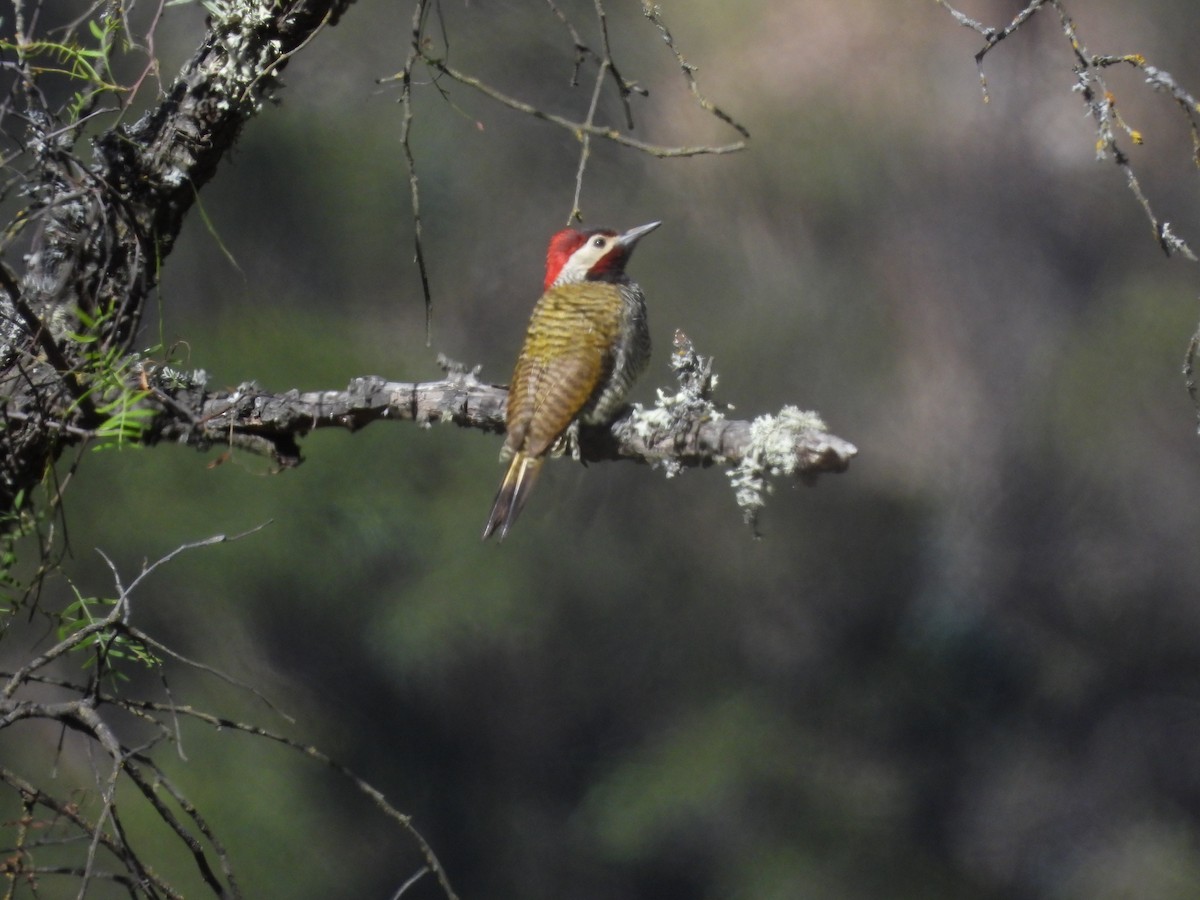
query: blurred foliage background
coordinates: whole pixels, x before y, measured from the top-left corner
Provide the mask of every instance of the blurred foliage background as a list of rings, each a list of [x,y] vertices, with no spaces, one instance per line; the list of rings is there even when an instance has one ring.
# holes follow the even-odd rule
[[[705,93],[750,128],[751,148],[737,156],[660,161],[597,142],[581,199],[586,222],[622,227],[662,218],[630,266],[649,296],[656,357],[635,398],[671,384],[665,361],[675,327],[716,358],[720,397],[745,418],[797,402],[861,448],[851,471],[810,488],[779,484],[754,541],[717,469],[669,479],[637,465],[551,465],[533,503],[503,546],[477,540],[501,473],[497,436],[380,423],[356,434],[313,434],[303,467],[281,474],[242,454],[223,462],[178,448],[87,454],[66,499],[71,553],[63,570],[86,594],[113,590],[99,547],[126,576],[186,541],[271,523],[252,537],[178,557],[133,596],[135,622],[182,653],[255,685],[295,721],[218,679],[169,668],[171,697],[316,744],[378,786],[426,834],[463,898],[1192,898],[1200,893],[1200,441],[1180,366],[1197,318],[1197,267],[1164,258],[1117,167],[1094,159],[1095,132],[1073,85],[1071,50],[1049,9],[985,59],[992,102],[983,104],[973,56],[982,44],[933,2],[694,0],[662,8]],[[438,351],[506,382],[540,281],[545,241],[571,211],[578,142],[453,85],[419,90],[414,135],[435,304],[432,347],[426,347],[394,87],[375,83],[402,67],[410,25],[409,4],[362,0],[288,65],[281,105],[263,112],[210,187],[164,270],[160,314],[145,336],[228,386],[251,378],[273,389],[342,387],[355,375],[434,380]],[[186,759],[166,762],[228,846],[248,897],[388,897],[422,864],[413,843],[343,782],[298,756],[246,736],[184,725]],[[451,63],[550,110],[582,116],[591,85],[569,88],[573,48],[546,5],[512,0],[442,3]],[[1200,246],[1197,175],[1184,116],[1131,69],[1107,71],[1121,114],[1147,138],[1131,158],[1159,215]],[[651,88],[635,105],[639,137],[659,143],[723,143],[737,136],[694,106],[672,57],[633,3],[609,3],[609,24],[621,72]],[[1184,0],[1093,0],[1068,6],[1093,53],[1139,53],[1200,92],[1199,8]],[[57,733],[7,730],[0,751],[14,766],[54,758],[54,785],[91,784],[94,762]],[[155,41],[168,79],[199,39],[203,7],[168,5]],[[967,13],[1000,26],[1023,4],[962,0]],[[194,887],[189,858],[175,849],[155,867]],[[49,583],[43,605],[72,600],[66,577]],[[591,27],[591,3],[562,3],[577,23]],[[147,674],[122,689],[163,694]],[[429,877],[405,896],[441,896]]]

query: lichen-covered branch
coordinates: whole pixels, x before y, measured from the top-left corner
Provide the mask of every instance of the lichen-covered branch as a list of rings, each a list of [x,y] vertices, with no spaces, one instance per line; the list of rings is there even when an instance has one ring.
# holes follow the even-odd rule
[[[0,265],[0,390],[5,402],[0,414],[0,513],[10,513],[40,480],[72,429],[95,430],[105,425],[96,390],[131,348],[147,301],[199,190],[209,181],[243,127],[277,86],[277,76],[292,54],[341,14],[351,0],[300,0],[283,5],[269,0],[212,0],[203,39],[174,82],[138,121],[124,125],[118,107],[101,108],[97,99],[105,91],[123,90],[102,80],[68,109],[51,108],[40,82],[46,73],[26,59],[41,45],[21,25],[15,36],[18,84],[0,104],[4,139],[17,147],[10,160],[23,158],[23,192],[30,201],[0,237],[0,253],[17,246],[23,269],[17,273]],[[93,140],[84,140],[85,113],[96,124],[110,118]],[[109,18],[97,33],[110,36],[122,20]]]
[[[156,413],[144,436],[147,443],[174,441],[200,448],[225,447],[269,455],[283,468],[301,463],[299,440],[310,431],[323,428],[358,429],[379,420],[412,422],[427,427],[440,422],[497,433],[504,432],[507,388],[481,381],[477,373],[442,359],[446,378],[427,382],[394,382],[371,376],[357,378],[341,390],[272,392],[250,382],[230,390],[208,391],[204,373],[183,373],[164,367],[146,367],[141,376],[151,389],[145,401]],[[844,471],[858,451],[853,444],[828,432],[819,415],[789,406],[774,415],[760,416],[752,421],[729,419],[711,399],[716,380],[710,360],[697,354],[686,336],[677,331],[671,364],[681,385],[675,394],[659,390],[658,402],[647,409],[637,404],[609,427],[580,429],[577,453],[588,462],[630,460],[662,468],[669,477],[691,467],[728,466],[741,505],[750,523],[769,490],[768,477],[789,477],[811,482],[818,474]]]

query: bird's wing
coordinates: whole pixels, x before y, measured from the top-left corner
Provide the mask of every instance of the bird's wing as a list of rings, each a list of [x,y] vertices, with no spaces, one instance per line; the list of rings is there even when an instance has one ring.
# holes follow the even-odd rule
[[[612,356],[599,347],[584,343],[550,359],[532,359],[525,367],[525,377],[518,379],[515,385],[523,426],[520,445],[524,451],[534,456],[543,455],[557,441],[592,398],[598,386],[604,382],[612,368]]]
[[[508,413],[509,449],[539,456],[546,452],[594,397],[611,373],[614,363],[609,341],[617,323],[608,321],[611,315],[607,304],[584,305],[573,297],[563,297],[555,290],[544,295],[535,311],[510,389]]]

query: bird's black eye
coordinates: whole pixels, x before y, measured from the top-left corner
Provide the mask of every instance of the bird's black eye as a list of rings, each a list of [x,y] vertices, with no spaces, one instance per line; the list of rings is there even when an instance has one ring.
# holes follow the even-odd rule
[[[602,237],[597,237],[592,241],[594,247],[601,248],[605,246],[605,239]]]

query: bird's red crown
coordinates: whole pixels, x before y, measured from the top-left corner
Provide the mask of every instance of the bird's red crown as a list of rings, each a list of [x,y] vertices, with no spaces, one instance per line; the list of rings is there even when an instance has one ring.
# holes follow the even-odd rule
[[[552,236],[549,243],[544,288],[548,289],[558,283],[574,283],[592,280],[612,280],[620,278],[637,242],[661,223],[655,222],[620,233],[608,228],[595,228],[583,230],[571,228],[563,229]]]

